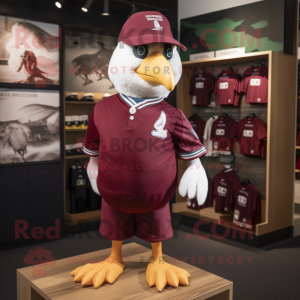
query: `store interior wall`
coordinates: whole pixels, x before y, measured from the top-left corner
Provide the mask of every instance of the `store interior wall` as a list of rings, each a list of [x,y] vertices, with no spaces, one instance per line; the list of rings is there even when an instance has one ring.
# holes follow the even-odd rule
[[[180,28],[180,20],[183,19],[195,16],[209,13],[226,9],[230,8],[244,5],[261,1],[265,0],[226,0],[228,1],[212,0],[208,1],[204,0],[178,0],[178,28]]]

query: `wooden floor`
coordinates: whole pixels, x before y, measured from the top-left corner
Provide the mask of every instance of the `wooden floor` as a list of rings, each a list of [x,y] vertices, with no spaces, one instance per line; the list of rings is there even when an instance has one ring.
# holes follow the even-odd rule
[[[233,283],[229,281],[200,269],[172,258],[168,256],[164,255],[165,262],[174,264],[187,270],[191,275],[189,286],[182,286],[175,288],[168,286],[161,292],[158,292],[155,287],[150,288],[147,283],[145,273],[148,259],[151,255],[151,250],[135,243],[123,245],[123,256],[125,264],[125,268],[123,273],[114,284],[105,284],[96,290],[94,287],[82,287],[80,283],[75,283],[72,276],[69,273],[78,266],[90,262],[95,262],[104,260],[110,253],[110,249],[107,249],[60,260],[56,261],[53,266],[48,266],[41,270],[31,266],[17,270],[17,300],[48,300],[52,299],[59,300],[101,300],[124,299],[128,300],[139,299],[158,299],[179,300],[183,299],[232,300],[232,295]]]

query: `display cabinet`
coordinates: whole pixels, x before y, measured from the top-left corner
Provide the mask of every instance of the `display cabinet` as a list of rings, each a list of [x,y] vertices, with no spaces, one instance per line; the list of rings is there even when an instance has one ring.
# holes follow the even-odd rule
[[[69,170],[74,161],[79,161],[82,165],[89,160],[89,156],[84,154],[68,155],[64,154],[64,216],[65,224],[71,226],[78,224],[83,223],[91,222],[100,220],[101,210],[88,211],[79,213],[71,213],[70,208],[70,191],[68,188],[68,182]],[[99,100],[100,102],[104,95],[104,93],[93,93],[95,101],[94,102],[76,101],[64,101],[64,116],[81,115],[88,115],[89,119],[94,107]],[[64,125],[65,144],[83,143],[86,133],[86,129],[66,129]],[[85,93],[81,92],[76,92],[78,95],[78,99],[81,99]],[[69,91],[65,93],[65,97],[71,93],[75,91]]]
[[[236,173],[240,180],[249,179],[251,183],[260,192],[261,202],[261,222],[253,228],[253,234],[257,237],[281,230],[284,236],[288,235],[289,229],[293,224],[293,199],[295,164],[294,166],[295,132],[296,86],[295,77],[296,73],[297,61],[295,56],[269,51],[249,53],[235,57],[214,58],[184,62],[182,68],[182,76],[178,84],[177,105],[184,113],[188,117],[195,113],[205,121],[213,115],[220,115],[225,112],[236,121],[246,117],[249,113],[253,113],[265,122],[267,130],[266,148],[264,158],[247,157],[239,153],[237,143],[234,151],[235,163],[239,164],[239,169]],[[264,64],[268,66],[268,102],[264,104],[247,104],[243,93],[237,107],[216,105],[216,107],[193,106],[189,90],[191,76],[200,68],[210,71],[215,76],[226,67],[230,66],[242,75],[246,68],[255,64]],[[186,199],[180,196],[177,191],[176,200],[172,207],[173,213],[177,213],[198,219],[203,219],[227,226],[232,226],[232,215],[216,213],[212,206],[198,211],[187,208]],[[220,171],[221,164],[219,158],[204,157],[200,158],[210,178]],[[186,168],[186,162],[178,159],[179,171],[179,181]],[[211,99],[216,102],[214,93]]]

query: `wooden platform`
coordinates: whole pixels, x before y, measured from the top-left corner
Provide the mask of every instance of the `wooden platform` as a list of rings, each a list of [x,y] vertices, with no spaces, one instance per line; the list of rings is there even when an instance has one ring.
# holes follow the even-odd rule
[[[233,290],[233,283],[229,281],[171,257],[164,255],[165,262],[174,264],[187,270],[191,275],[189,286],[182,286],[175,288],[168,286],[161,292],[158,292],[155,287],[150,288],[147,283],[145,273],[148,259],[151,255],[151,250],[135,243],[131,243],[123,246],[123,253],[125,265],[124,273],[120,276],[114,284],[105,284],[96,290],[94,287],[82,287],[80,283],[75,283],[72,276],[69,274],[72,270],[81,265],[90,262],[95,262],[104,260],[110,253],[110,249],[103,250],[81,255],[75,257],[62,259],[55,262],[54,266],[47,266],[46,271],[43,277],[34,276],[34,268],[31,266],[17,270],[17,299],[20,300],[86,300],[104,300],[123,299],[127,300],[142,299],[165,299],[180,300],[184,299],[211,300],[232,300]]]

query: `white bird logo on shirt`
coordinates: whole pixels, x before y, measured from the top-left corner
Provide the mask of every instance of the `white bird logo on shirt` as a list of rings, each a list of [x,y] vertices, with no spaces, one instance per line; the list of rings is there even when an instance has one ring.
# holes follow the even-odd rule
[[[158,30],[162,31],[163,30],[162,25],[161,27],[157,20],[154,20],[154,26],[156,27],[151,30]]]
[[[167,134],[168,130],[164,129],[164,127],[166,123],[166,114],[162,111],[160,116],[156,122],[155,121],[154,126],[155,130],[152,130],[151,134],[152,136],[164,139],[167,138]]]

